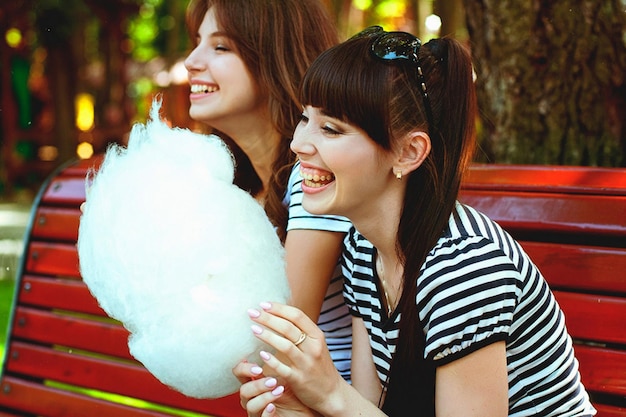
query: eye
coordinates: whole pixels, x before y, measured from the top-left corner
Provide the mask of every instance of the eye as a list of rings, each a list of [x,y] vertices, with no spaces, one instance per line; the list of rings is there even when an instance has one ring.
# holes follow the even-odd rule
[[[220,43],[216,45],[214,49],[217,51],[222,52],[230,51],[230,48],[224,44]]]
[[[328,135],[333,136],[338,136],[342,134],[342,132],[331,125],[327,123],[322,126],[322,130]]]
[[[309,119],[308,116],[303,113],[302,113],[299,118],[299,124],[304,124],[308,123]]]

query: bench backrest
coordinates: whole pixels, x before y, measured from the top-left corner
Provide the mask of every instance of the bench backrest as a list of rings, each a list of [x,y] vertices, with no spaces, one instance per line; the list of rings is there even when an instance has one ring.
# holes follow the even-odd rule
[[[601,417],[626,416],[626,169],[615,169],[564,167],[474,165],[464,182],[461,200],[486,214],[499,223],[519,241],[546,278],[565,314],[566,324],[575,344],[575,352],[580,364],[581,377]]]
[[[81,204],[85,199],[84,181],[87,170],[96,164],[98,159],[83,161],[63,168],[44,185],[34,204],[23,260],[16,285],[16,295],[2,378],[0,382],[0,416],[34,415],[48,417],[89,417],[104,416],[127,417],[180,415],[181,411],[224,417],[244,416],[237,394],[217,400],[201,400],[189,398],[163,385],[129,354],[127,343],[128,332],[118,323],[108,318],[80,278],[76,246]]]

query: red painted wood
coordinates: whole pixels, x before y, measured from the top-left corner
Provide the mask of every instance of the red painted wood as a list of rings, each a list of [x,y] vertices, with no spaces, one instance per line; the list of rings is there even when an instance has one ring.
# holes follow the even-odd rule
[[[593,291],[614,294],[626,294],[626,248],[608,248],[604,247],[571,245],[523,241],[520,242],[533,261],[537,265],[548,282],[553,289],[571,289],[581,291]],[[624,271],[623,275],[616,274],[616,271]]]
[[[80,277],[78,255],[75,243],[53,243],[49,242],[33,241],[29,246],[26,261],[26,272],[38,274],[65,277]]]
[[[608,349],[576,344],[574,347],[576,356],[580,364],[580,370],[582,382],[589,391],[601,392],[614,394],[620,396],[626,396],[626,351]]]
[[[42,196],[41,204],[48,205],[60,205],[78,207],[81,203],[85,201],[85,179],[82,177],[65,177],[61,176],[52,179]]]
[[[134,360],[129,352],[127,343],[129,332],[118,323],[112,321],[108,322],[96,321],[83,317],[78,317],[55,311],[48,311],[24,307],[18,307],[14,317],[13,335],[18,339],[53,345],[59,345],[72,349],[78,349],[96,353],[114,356],[129,360]]]
[[[602,342],[620,344],[626,344],[626,298],[554,291],[555,296],[565,315],[565,319],[568,331],[573,338],[582,339],[597,342]]]
[[[49,308],[53,308],[76,312],[96,315],[101,316],[106,316],[106,314],[98,305],[96,299],[92,296],[87,287],[82,281],[73,279],[58,279],[50,277],[42,277],[30,275],[24,275],[20,284],[19,300],[21,304]]]
[[[595,417],[626,417],[626,408],[618,407],[614,407],[606,405],[598,404],[593,404],[598,412]]]
[[[482,212],[500,224],[506,229],[513,232],[518,231],[544,233],[596,234],[598,235],[626,237],[626,196],[578,195],[517,192],[504,191],[464,190],[460,196],[460,201],[469,205]]]
[[[71,392],[60,390],[13,377],[4,377],[2,381],[2,390],[0,394],[0,403],[5,407],[14,409],[17,414],[5,414],[9,416],[35,415],[45,417],[153,417],[171,417],[171,415],[149,410],[144,410],[126,406]]]
[[[78,231],[80,216],[80,210],[71,208],[46,207],[42,206],[37,211],[31,232],[31,236],[37,239],[46,239],[58,241],[67,241],[75,243],[78,238]]]
[[[472,189],[533,191],[538,192],[584,194],[619,195],[626,195],[626,169],[618,168],[609,168],[562,166],[514,165],[492,164],[473,164],[467,174],[463,182],[463,188]]]
[[[74,354],[18,342],[13,342],[10,347],[7,365],[9,371],[15,373],[23,373],[39,378],[48,379],[65,383],[133,397],[159,404],[204,413],[228,416],[241,416],[245,414],[239,403],[239,395],[232,395],[224,398],[212,400],[200,400],[187,397],[178,392],[171,389],[161,383],[144,368],[133,364]]]

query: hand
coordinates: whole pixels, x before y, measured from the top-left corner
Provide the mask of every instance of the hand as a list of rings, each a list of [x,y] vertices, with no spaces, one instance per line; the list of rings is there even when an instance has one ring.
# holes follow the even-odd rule
[[[342,385],[347,385],[336,369],[328,351],[322,331],[301,311],[294,307],[276,303],[261,303],[261,310],[251,309],[247,312],[255,323],[252,327],[254,334],[261,340],[276,349],[278,357],[267,352],[261,352],[260,355],[268,369],[283,382],[303,404],[324,414],[333,408],[333,402],[340,394]]]
[[[290,392],[286,392],[284,386],[278,385],[278,381],[272,377],[262,377],[263,370],[258,365],[244,361],[239,363],[233,370],[233,374],[243,383],[240,389],[240,401],[242,406],[250,417],[273,417],[278,416],[282,417],[287,416],[293,417],[300,416],[313,416],[315,415],[309,408],[304,405]]]

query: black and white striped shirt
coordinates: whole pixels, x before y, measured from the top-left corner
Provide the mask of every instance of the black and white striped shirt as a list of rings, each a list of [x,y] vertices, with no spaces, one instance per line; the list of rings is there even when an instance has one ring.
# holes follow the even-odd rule
[[[343,294],[343,279],[339,259],[325,297],[317,324],[324,333],[327,345],[336,368],[346,380],[350,380],[351,353],[352,339],[351,315],[344,301]],[[299,175],[299,162],[292,171],[289,183],[287,195],[284,202],[289,208],[289,217],[287,230],[300,229],[308,229],[347,233],[352,226],[349,220],[338,216],[319,216],[308,213],[302,206],[302,199],[303,195],[301,187],[302,180]]]
[[[595,411],[581,382],[571,340],[566,329],[563,314],[543,277],[517,242],[497,224],[470,207],[457,204],[447,228],[427,257],[416,283],[418,289],[416,303],[420,318],[425,325],[426,346],[424,358],[435,361],[437,366],[452,362],[494,342],[505,340],[509,387],[509,416],[575,416],[594,415]],[[344,295],[352,313],[363,320],[367,328],[380,381],[385,384],[397,340],[400,315],[396,310],[389,319],[383,308],[372,263],[375,250],[367,240],[353,229],[347,237],[343,265],[345,278]]]

